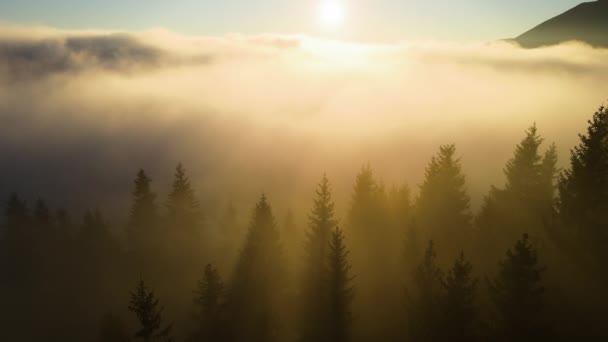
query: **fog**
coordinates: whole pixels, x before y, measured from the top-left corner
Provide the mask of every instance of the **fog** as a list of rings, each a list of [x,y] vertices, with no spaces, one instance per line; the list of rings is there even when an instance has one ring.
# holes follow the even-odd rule
[[[523,341],[605,339],[606,267],[608,109],[600,106],[608,95],[608,51],[573,42],[539,49],[523,49],[509,41],[456,43],[421,41],[369,44],[333,41],[302,35],[267,35],[185,36],[161,28],[142,32],[69,31],[45,27],[0,26],[0,194],[5,216],[0,222],[0,323],[0,340],[125,341],[140,338],[145,341],[308,341]]]
[[[343,214],[354,178],[361,165],[369,163],[387,185],[407,183],[416,191],[426,164],[440,144],[456,144],[475,209],[490,186],[504,184],[502,169],[525,130],[535,122],[546,141],[557,143],[561,166],[567,162],[567,155],[590,115],[608,94],[608,51],[573,42],[546,48],[527,50],[508,42],[473,43],[401,42],[380,45],[347,43],[302,36],[265,35],[185,36],[162,29],[136,32],[69,31],[43,27],[7,26],[0,28],[0,158],[0,194],[16,191],[28,198],[43,197],[62,202],[53,204],[80,210],[98,205],[119,221],[123,219],[128,198],[125,193],[139,167],[147,170],[160,194],[166,193],[174,166],[182,161],[188,170],[198,195],[216,204],[232,199],[247,207],[262,191],[271,195],[281,210],[309,206],[298,202],[298,198],[307,199],[323,172],[333,180],[339,212]],[[93,192],[98,203],[85,203]]]

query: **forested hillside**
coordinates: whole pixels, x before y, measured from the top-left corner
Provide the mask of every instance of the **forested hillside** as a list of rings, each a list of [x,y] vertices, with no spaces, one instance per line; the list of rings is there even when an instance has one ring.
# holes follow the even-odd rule
[[[387,185],[374,173],[372,165],[364,164],[353,182],[352,193],[343,213],[336,210],[331,174],[319,175],[319,185],[311,185],[308,209],[295,208],[284,215],[273,211],[273,193],[260,194],[243,213],[230,202],[207,207],[200,202],[184,165],[177,165],[167,198],[156,196],[157,185],[171,180],[154,178],[143,169],[134,175],[129,219],[123,224],[105,220],[102,208],[92,208],[81,218],[67,210],[49,207],[43,199],[28,203],[15,193],[6,195],[0,240],[0,341],[146,341],[213,341],[218,342],[329,341],[596,341],[608,339],[606,322],[608,242],[608,109],[601,107],[594,115],[569,156],[558,156],[555,144],[542,138],[542,127],[530,126],[519,141],[513,141],[514,151],[504,167],[504,182],[490,188],[479,211],[472,209],[458,149],[456,145],[442,145],[429,160],[422,184]],[[569,158],[567,169],[558,169],[558,158]],[[242,175],[255,184],[255,176]]]

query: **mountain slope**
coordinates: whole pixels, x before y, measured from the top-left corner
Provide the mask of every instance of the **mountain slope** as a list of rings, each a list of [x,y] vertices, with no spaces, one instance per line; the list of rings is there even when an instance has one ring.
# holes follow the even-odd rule
[[[522,46],[529,48],[559,44],[559,43],[574,40],[584,42],[596,47],[608,47],[608,0],[599,0],[599,1],[583,3],[564,13],[547,21],[514,39]]]

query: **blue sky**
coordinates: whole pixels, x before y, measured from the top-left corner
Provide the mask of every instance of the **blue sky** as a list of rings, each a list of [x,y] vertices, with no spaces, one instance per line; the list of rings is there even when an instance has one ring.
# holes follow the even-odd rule
[[[216,35],[227,33],[301,33],[317,35],[327,35],[356,40],[379,41],[410,39],[481,40],[513,37],[537,24],[582,2],[577,0],[352,0],[132,0],[0,0],[0,23],[39,24],[70,29],[85,29],[140,30],[162,27],[182,33]],[[319,4],[324,1],[341,1],[345,3],[347,15],[345,25],[337,32],[324,32],[318,21],[317,15]]]

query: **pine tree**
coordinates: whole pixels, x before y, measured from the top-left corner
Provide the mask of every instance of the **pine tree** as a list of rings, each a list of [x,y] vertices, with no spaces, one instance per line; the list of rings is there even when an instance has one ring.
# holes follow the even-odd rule
[[[472,342],[479,338],[479,331],[478,313],[476,303],[477,279],[472,278],[472,266],[464,257],[464,253],[461,253],[445,277],[442,282],[443,296],[441,305],[443,318],[441,331],[446,341],[463,342]]]
[[[137,174],[134,184],[134,188],[132,194],[132,202],[128,220],[127,231],[128,240],[138,272],[149,279],[154,274],[153,269],[157,269],[157,258],[163,255],[164,249],[161,248],[164,236],[161,236],[158,208],[156,201],[156,195],[151,189],[151,180],[147,175],[144,170],[140,170]]]
[[[522,238],[516,242],[515,246],[507,251],[505,259],[500,262],[498,275],[489,284],[490,294],[497,311],[499,325],[498,333],[509,341],[537,341],[547,337],[547,328],[543,319],[543,297],[545,289],[542,283],[542,275],[545,267],[540,266],[536,250],[530,243],[528,235],[524,234]]]
[[[480,234],[477,241],[480,252],[486,256],[485,260],[493,260],[500,256],[492,254],[508,248],[507,241],[512,241],[524,234],[531,234],[535,237],[546,240],[554,215],[554,197],[557,156],[556,148],[553,143],[542,155],[540,149],[544,140],[538,133],[538,128],[534,125],[526,131],[525,136],[515,149],[513,156],[508,162],[504,170],[506,181],[503,189],[493,187],[486,198],[476,222]],[[481,265],[485,269],[491,268],[489,264]],[[486,253],[489,248],[490,254]]]
[[[401,269],[398,263],[401,239],[403,231],[396,231],[393,226],[389,199],[382,182],[376,179],[371,168],[368,164],[362,168],[356,178],[351,199],[350,207],[346,219],[354,273],[359,274],[361,280],[358,285],[358,295],[354,304],[361,315],[356,333],[358,338],[365,340],[373,339],[392,340],[396,338],[396,331],[402,322],[394,313],[399,309],[398,304],[402,294],[402,285],[390,280],[401,274]]]
[[[434,244],[431,240],[424,254],[423,259],[414,272],[412,276],[412,285],[411,289],[406,289],[406,299],[405,297],[408,325],[408,334],[411,341],[432,341],[439,340],[441,333],[441,306],[443,273],[436,263],[437,255],[435,249]]]
[[[210,341],[217,342],[224,341],[227,337],[225,315],[225,311],[224,285],[217,269],[210,264],[205,267],[203,274],[202,279],[198,282],[194,301],[197,310],[196,314],[197,328],[192,340],[199,341]]]
[[[505,186],[505,190],[515,194],[522,200],[526,200],[534,197],[539,181],[539,176],[542,170],[542,159],[539,153],[539,149],[544,140],[538,134],[538,130],[535,124],[526,131],[526,137],[516,146],[513,158],[508,161],[504,171],[507,181]]]
[[[171,191],[168,196],[167,205],[167,223],[166,239],[164,243],[167,247],[167,264],[168,268],[165,273],[165,277],[169,276],[174,281],[170,284],[159,283],[163,288],[170,286],[172,290],[178,293],[180,300],[185,301],[189,300],[189,292],[192,284],[196,283],[199,276],[199,265],[192,260],[205,260],[209,258],[210,246],[205,236],[203,216],[200,206],[189,179],[183,166],[179,164],[176,169]]]
[[[170,335],[172,327],[171,325],[163,327],[162,317],[163,307],[159,307],[159,300],[155,297],[154,293],[147,288],[143,280],[139,282],[135,291],[131,293],[131,298],[129,306],[129,310],[135,314],[140,324],[140,329],[133,336],[147,342],[162,341],[167,342],[171,341]]]
[[[199,230],[203,220],[203,217],[198,200],[196,198],[189,179],[186,175],[186,171],[180,162],[176,168],[176,170],[171,192],[170,192],[167,204],[169,219],[171,224],[175,225],[177,229],[188,230]]]
[[[351,199],[350,209],[347,217],[349,226],[356,239],[360,235],[368,235],[369,231],[375,228],[378,224],[380,214],[378,202],[379,192],[379,187],[375,179],[370,165],[365,165],[360,171],[356,178]]]
[[[455,158],[456,149],[454,145],[440,146],[439,154],[432,158],[426,169],[425,179],[420,188],[420,193],[416,205],[416,219],[421,231],[426,232],[431,235],[425,237],[435,240],[448,255],[455,255],[464,248],[471,234],[471,225],[472,215],[470,211],[470,200],[466,190],[466,183],[459,160]]]
[[[331,187],[328,178],[324,175],[315,192],[315,196],[309,219],[309,229],[306,235],[305,245],[304,276],[302,296],[304,304],[304,322],[303,341],[322,340],[326,335],[325,325],[327,321],[325,303],[327,299],[326,276],[325,272],[329,251],[329,246],[332,230],[337,224],[334,212],[334,205],[331,194]]]
[[[327,320],[326,325],[328,329],[324,340],[334,342],[345,342],[351,340],[351,325],[353,318],[351,306],[354,296],[354,289],[351,283],[353,279],[350,273],[351,267],[348,260],[348,251],[345,245],[342,231],[337,227],[333,232],[330,240],[328,253],[327,276],[328,301]]]
[[[268,342],[277,340],[279,336],[280,318],[279,309],[285,284],[285,270],[283,262],[283,254],[279,234],[271,208],[265,195],[262,195],[254,210],[247,236],[235,269],[235,273],[231,282],[229,310],[234,327],[236,341]]]
[[[158,211],[156,201],[156,194],[151,191],[151,180],[146,174],[144,170],[140,170],[138,173],[134,182],[133,201],[131,208],[128,226],[132,241],[133,240],[141,239],[145,234],[149,234],[155,224],[156,226],[158,219]]]
[[[560,220],[564,228],[564,241],[577,241],[579,245],[579,254],[585,255],[583,263],[594,266],[594,273],[602,273],[608,258],[608,253],[605,247],[608,242],[608,182],[608,108],[601,107],[589,122],[586,135],[580,135],[580,144],[571,152],[570,163],[570,168],[563,173],[559,180],[559,192],[560,196],[559,209]],[[608,283],[608,277],[604,277],[604,281]]]

